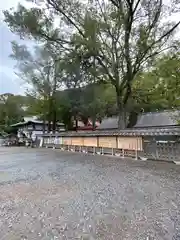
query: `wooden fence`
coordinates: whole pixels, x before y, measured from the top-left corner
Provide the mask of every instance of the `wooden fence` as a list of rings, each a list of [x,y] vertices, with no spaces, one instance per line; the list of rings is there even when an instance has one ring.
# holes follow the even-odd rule
[[[75,151],[89,153],[106,155],[115,155],[123,157],[131,157],[138,158],[138,156],[143,150],[143,140],[141,136],[61,136],[45,135],[47,136],[43,136],[43,141],[40,146],[58,148],[62,150]]]
[[[44,147],[51,147],[69,151],[75,151],[87,153],[107,155],[114,155],[122,157],[129,157],[145,159],[160,160],[174,162],[180,164],[180,127],[164,127],[162,128],[150,128],[132,129],[128,129],[116,131],[102,131],[80,132],[64,132],[53,135],[54,134],[48,134],[40,135],[39,138],[40,143],[39,146]]]

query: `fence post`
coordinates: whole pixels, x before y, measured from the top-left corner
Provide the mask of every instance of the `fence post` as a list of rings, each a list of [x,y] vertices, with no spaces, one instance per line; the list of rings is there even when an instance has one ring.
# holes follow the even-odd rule
[[[93,155],[95,155],[95,147],[93,147]]]
[[[135,153],[135,160],[138,160],[138,152],[136,148]]]
[[[116,136],[116,149],[118,149],[118,136]]]
[[[104,150],[102,146],[101,150],[101,154],[104,155]]]
[[[126,157],[124,155],[124,149],[122,149],[122,154],[123,154],[122,158]]]
[[[172,147],[172,157],[173,161],[176,160],[176,144],[173,144]]]
[[[49,141],[47,136],[46,141],[46,146],[44,147],[48,148],[48,141]]]
[[[97,135],[97,147],[99,147],[99,137]]]
[[[160,159],[159,158],[159,154],[158,147],[159,146],[157,142],[155,140],[155,144],[154,144],[156,149],[155,153],[156,151],[156,160]]]
[[[42,148],[44,144],[44,140],[43,136],[40,140],[39,147]]]

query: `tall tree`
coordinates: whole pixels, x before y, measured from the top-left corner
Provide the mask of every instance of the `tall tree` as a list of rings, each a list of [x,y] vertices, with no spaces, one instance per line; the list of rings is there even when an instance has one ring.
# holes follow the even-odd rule
[[[5,131],[9,129],[11,125],[18,122],[22,120],[24,111],[23,110],[21,107],[21,102],[18,101],[17,97],[12,94],[4,94],[0,95],[0,131],[5,130]]]
[[[147,69],[156,56],[174,45],[173,39],[173,35],[180,23],[180,21],[176,22],[172,22],[168,19],[173,13],[179,11],[179,1],[175,0],[167,3],[161,0],[99,0],[93,0],[83,3],[79,0],[44,0],[40,0],[38,6],[30,9],[27,9],[20,5],[16,11],[5,12],[5,20],[13,31],[23,36],[34,37],[35,39],[54,42],[64,47],[65,51],[71,50],[75,46],[77,53],[84,62],[87,67],[96,66],[95,74],[98,79],[109,82],[115,87],[116,91],[117,103],[119,115],[119,128],[124,128],[126,125],[126,109],[129,99],[132,94],[132,86],[137,74],[145,68]],[[58,27],[53,27],[55,22],[59,21]]]
[[[18,74],[28,85],[28,90],[27,94],[32,96],[35,101],[33,101],[33,106],[35,112],[39,111],[44,121],[48,120],[49,124],[49,132],[51,129],[51,120],[53,123],[53,132],[56,128],[56,92],[59,87],[60,83],[60,73],[61,75],[60,66],[60,56],[57,57],[50,45],[46,46],[36,47],[35,46],[34,53],[31,53],[25,45],[18,45],[15,41],[12,44],[13,54],[10,56],[18,62],[16,66],[18,70]]]

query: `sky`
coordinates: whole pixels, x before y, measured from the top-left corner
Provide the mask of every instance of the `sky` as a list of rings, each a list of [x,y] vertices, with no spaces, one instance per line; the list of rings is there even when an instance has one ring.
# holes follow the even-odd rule
[[[0,94],[5,93],[23,94],[24,92],[24,85],[23,81],[18,78],[15,73],[15,61],[14,61],[8,56],[12,53],[11,46],[11,41],[15,41],[20,42],[20,41],[19,37],[11,32],[7,26],[3,21],[3,15],[2,11],[5,10],[9,9],[13,7],[16,7],[19,1],[20,0],[3,0],[1,1],[0,2]],[[23,3],[23,0],[21,0],[21,3]]]

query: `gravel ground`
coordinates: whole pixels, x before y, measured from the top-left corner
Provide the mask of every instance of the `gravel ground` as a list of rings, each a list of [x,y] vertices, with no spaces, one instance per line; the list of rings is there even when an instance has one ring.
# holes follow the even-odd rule
[[[158,240],[176,240],[180,239],[180,167],[169,163],[144,162],[97,156],[90,156],[76,153],[60,152],[59,150],[43,149],[7,148],[0,148],[0,240],[15,240],[36,239],[51,240],[55,239],[114,240],[149,240],[153,239]]]

